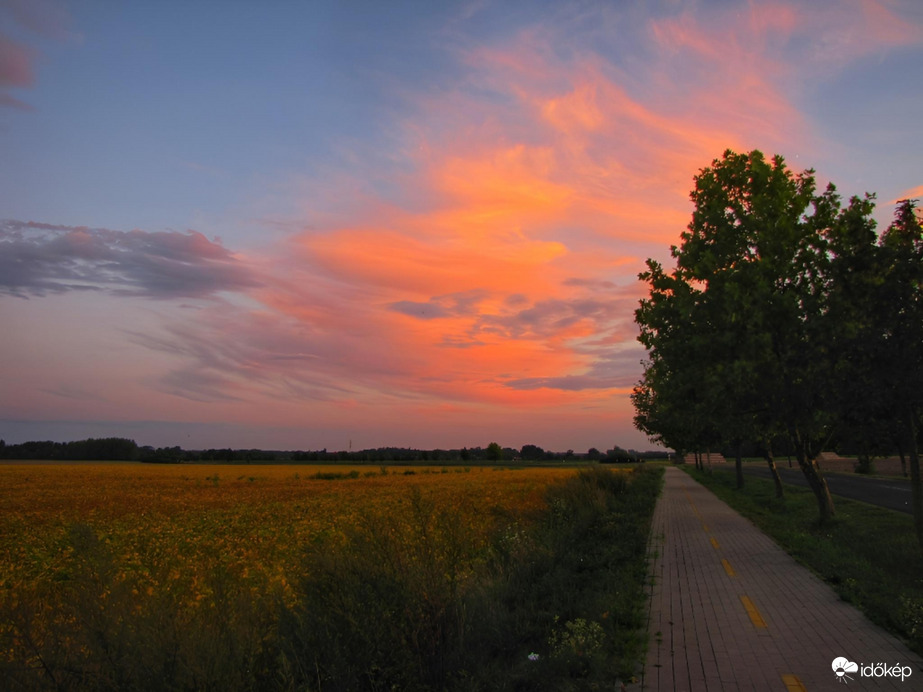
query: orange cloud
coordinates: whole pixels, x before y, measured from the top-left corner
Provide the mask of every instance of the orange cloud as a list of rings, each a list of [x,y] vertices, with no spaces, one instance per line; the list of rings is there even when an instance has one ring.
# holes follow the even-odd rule
[[[321,369],[330,382],[360,382],[374,390],[442,401],[535,407],[582,405],[623,397],[634,380],[640,355],[634,342],[633,310],[638,298],[634,277],[653,243],[665,247],[675,241],[689,219],[688,192],[693,174],[725,148],[745,144],[773,118],[770,138],[801,128],[796,112],[773,87],[719,54],[707,32],[689,19],[651,24],[652,35],[721,73],[710,82],[708,95],[690,95],[688,111],[666,106],[632,82],[621,83],[603,58],[578,53],[561,61],[540,32],[526,32],[510,47],[473,49],[464,56],[475,71],[470,81],[499,95],[486,118],[478,93],[451,92],[451,104],[420,98],[417,112],[406,124],[413,170],[392,181],[408,192],[389,197],[356,196],[351,225],[330,217],[326,227],[297,234],[288,241],[283,273],[290,279],[262,290],[260,300],[283,317],[310,327],[316,358],[298,362],[308,374]],[[791,22],[775,22],[784,31]]]
[[[793,80],[818,36],[845,56],[873,50],[835,36],[862,28],[856,17],[797,3],[751,4],[744,10],[710,6],[648,20],[635,31],[641,48],[627,67],[582,35],[569,34],[567,24],[524,30],[499,45],[469,45],[456,55],[465,74],[436,94],[409,94],[410,112],[394,126],[399,133],[387,170],[374,158],[350,151],[349,164],[300,186],[304,222],[260,259],[260,285],[245,297],[187,322],[152,347],[180,363],[159,386],[171,394],[209,400],[229,416],[258,400],[262,419],[292,425],[307,417],[320,426],[412,425],[470,432],[500,420],[512,430],[537,430],[537,426],[630,426],[629,390],[641,371],[633,314],[642,290],[635,278],[646,256],[665,255],[689,221],[692,177],[726,148],[797,152],[811,147],[816,135],[798,107]],[[884,4],[866,2],[861,16],[875,25],[873,45],[908,40]],[[620,11],[607,5],[602,16]]]
[[[547,100],[542,107],[542,116],[555,127],[563,132],[570,133],[577,131],[591,132],[599,130],[605,123],[606,119],[603,110],[598,106],[596,89],[592,83],[585,83],[576,86],[574,90],[568,94]]]
[[[888,204],[895,204],[902,200],[913,199],[917,199],[923,197],[923,184],[906,190],[893,199],[888,202]]]

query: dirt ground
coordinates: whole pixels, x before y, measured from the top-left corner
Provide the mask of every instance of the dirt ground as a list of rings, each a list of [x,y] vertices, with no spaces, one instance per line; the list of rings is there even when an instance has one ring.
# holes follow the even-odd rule
[[[818,463],[823,471],[850,472],[854,472],[857,460],[853,458],[845,458],[839,457],[825,453],[818,459]],[[900,458],[895,456],[886,458],[877,458],[873,460],[873,469],[875,474],[902,476],[902,472]]]

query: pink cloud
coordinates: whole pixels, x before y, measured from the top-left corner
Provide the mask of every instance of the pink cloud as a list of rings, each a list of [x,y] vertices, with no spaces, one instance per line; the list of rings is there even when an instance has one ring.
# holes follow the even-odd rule
[[[34,75],[32,69],[33,52],[28,48],[0,34],[0,86],[5,87],[27,88],[32,86],[34,82]]]
[[[66,10],[59,4],[50,0],[5,0],[0,6],[0,21],[5,20],[4,24],[37,36],[63,42],[68,41],[79,40],[79,36],[69,31],[70,19]],[[4,34],[0,34],[0,88],[6,89],[11,88],[23,89],[32,88],[35,83],[33,64],[38,54],[36,49],[13,40]],[[7,93],[0,92],[0,107],[4,107],[27,111],[34,110],[32,106]]]
[[[923,28],[919,21],[914,22],[900,16],[896,5],[886,0],[851,0],[835,6],[813,6],[810,11],[814,14],[812,22],[820,32],[815,55],[823,62],[853,60],[877,53],[885,49],[909,45],[923,40]]]

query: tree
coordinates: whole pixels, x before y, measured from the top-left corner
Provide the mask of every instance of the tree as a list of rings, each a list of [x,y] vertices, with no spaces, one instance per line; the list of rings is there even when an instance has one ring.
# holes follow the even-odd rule
[[[639,277],[651,284],[650,297],[641,301],[635,316],[640,329],[638,339],[648,350],[643,376],[631,395],[636,413],[633,423],[655,442],[675,450],[679,455],[709,447],[718,438],[709,413],[706,359],[707,337],[701,338],[704,330],[697,307],[701,293],[675,271],[668,275],[658,262],[648,259],[648,270]],[[674,247],[670,250],[675,258],[679,250]]]
[[[839,222],[839,199],[832,185],[818,195],[812,170],[793,175],[779,155],[768,162],[759,150],[744,155],[729,151],[698,174],[691,197],[696,207],[680,246],[670,249],[677,266],[669,276],[652,260],[640,278],[651,284],[651,298],[642,301],[636,317],[650,360],[635,396],[639,422],[660,434],[678,435],[686,444],[699,445],[717,432],[739,450],[743,440],[752,439],[766,444],[782,430],[789,436],[800,466],[817,500],[821,521],[834,516],[834,504],[815,458],[830,440],[835,422],[826,403],[830,368],[825,338],[826,284],[828,273],[827,233]],[[743,482],[738,451],[738,483]],[[776,469],[769,453],[770,468]]]
[[[545,450],[538,446],[530,444],[522,446],[520,453],[521,458],[527,460],[537,460],[542,459],[545,455]]]
[[[884,451],[888,398],[883,387],[884,347],[880,304],[883,298],[884,254],[878,240],[871,214],[874,208],[874,197],[866,194],[865,198],[853,197],[827,235],[830,259],[827,282],[826,319],[831,326],[827,334],[832,368],[831,386],[832,402],[842,431],[837,435],[839,442],[848,444],[859,453],[860,468],[869,469],[873,456]]]
[[[490,442],[486,450],[486,458],[491,461],[499,461],[502,459],[503,455],[502,449],[499,444],[495,442]]]
[[[882,377],[889,396],[890,412],[901,424],[902,432],[900,436],[903,449],[909,452],[914,521],[919,543],[923,551],[923,490],[919,459],[919,436],[923,411],[923,227],[912,199],[899,202],[893,222],[881,236],[884,271],[878,315],[881,320],[882,348]]]
[[[838,200],[832,187],[818,197],[812,170],[794,176],[778,156],[767,162],[758,150],[748,154],[727,153],[698,175],[692,199],[696,206],[677,264],[686,279],[704,284],[712,304],[711,315],[722,349],[713,349],[711,355],[721,363],[724,409],[732,415],[719,418],[737,440],[747,432],[758,439],[769,439],[781,426],[793,441],[799,463],[816,497],[822,519],[834,515],[833,503],[815,459],[830,437],[830,422],[818,404],[825,387],[823,340],[819,340],[826,255],[823,232],[835,218]]]

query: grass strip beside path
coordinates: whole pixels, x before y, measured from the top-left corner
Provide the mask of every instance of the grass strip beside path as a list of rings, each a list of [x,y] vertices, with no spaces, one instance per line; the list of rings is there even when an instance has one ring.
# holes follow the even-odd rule
[[[737,490],[733,470],[697,471],[687,466],[679,467],[755,524],[797,560],[812,570],[831,586],[842,599],[858,607],[869,619],[906,640],[915,653],[923,654],[923,563],[910,516],[862,502],[835,497],[836,518],[822,525],[818,521],[816,500],[810,490],[786,484],[784,499],[775,498],[773,481],[747,476],[745,488]]]

